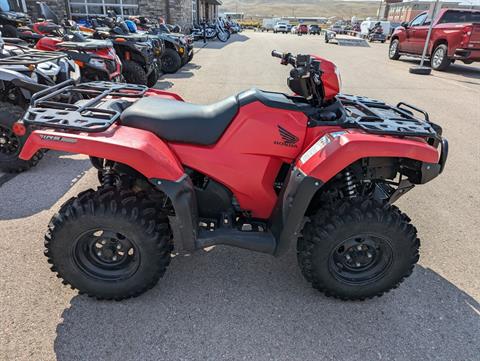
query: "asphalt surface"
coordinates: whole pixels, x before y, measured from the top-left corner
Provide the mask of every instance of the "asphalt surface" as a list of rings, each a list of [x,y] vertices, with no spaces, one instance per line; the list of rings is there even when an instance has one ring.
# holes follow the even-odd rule
[[[285,257],[277,258],[226,247],[174,258],[165,276],[154,289],[138,298],[121,302],[99,302],[82,296],[62,285],[49,268],[43,254],[43,235],[50,218],[64,200],[96,184],[96,176],[84,156],[50,153],[37,167],[0,185],[0,360],[356,360],[480,360],[480,243],[479,209],[480,153],[480,67],[455,65],[449,73],[435,72],[429,77],[410,75],[407,70],[415,61],[388,61],[386,44],[373,44],[370,48],[344,47],[324,44],[320,37],[314,37],[246,32],[236,36],[227,44],[212,43],[197,52],[193,62],[175,75],[162,78],[157,87],[178,92],[188,100],[199,103],[212,102],[252,87],[287,92],[286,81],[288,70],[268,55],[273,50],[321,54],[336,63],[342,74],[344,92],[376,97],[392,103],[406,101],[428,110],[432,119],[442,125],[452,148],[445,173],[433,182],[415,189],[397,203],[417,225],[422,242],[421,259],[412,276],[398,289],[382,297],[364,302],[346,303],[327,298],[311,288],[299,273],[293,248]]]

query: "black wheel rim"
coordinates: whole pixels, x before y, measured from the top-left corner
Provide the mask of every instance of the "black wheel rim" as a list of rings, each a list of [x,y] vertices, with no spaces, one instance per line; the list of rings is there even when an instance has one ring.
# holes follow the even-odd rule
[[[0,125],[0,153],[9,156],[15,155],[18,153],[20,146],[20,139],[14,134],[12,130],[4,126]]]
[[[74,243],[73,256],[76,264],[84,273],[93,278],[105,281],[116,281],[126,279],[132,276],[138,269],[140,262],[140,255],[137,248],[133,242],[120,233],[108,230],[96,229],[84,233],[78,237]]]
[[[336,246],[332,251],[329,258],[329,267],[330,271],[336,279],[344,283],[355,285],[365,285],[376,281],[383,277],[391,266],[393,258],[393,251],[388,240],[380,236],[368,234],[362,234],[346,239]]]

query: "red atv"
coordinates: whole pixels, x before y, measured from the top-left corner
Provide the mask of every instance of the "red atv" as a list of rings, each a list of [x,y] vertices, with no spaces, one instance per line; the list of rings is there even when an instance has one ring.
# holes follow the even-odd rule
[[[196,105],[184,102],[175,94],[133,85],[104,83],[58,86],[36,96],[23,121],[14,126],[16,132],[32,131],[20,155],[25,161],[44,148],[89,155],[98,171],[101,185],[97,190],[87,190],[66,202],[50,222],[45,244],[48,261],[64,283],[96,298],[119,300],[139,295],[155,285],[170,263],[172,253],[190,252],[219,244],[234,246],[278,256],[284,254],[292,243],[296,244],[299,265],[306,279],[325,294],[347,300],[358,300],[379,296],[395,287],[410,275],[419,257],[419,240],[409,218],[392,204],[415,185],[427,183],[441,173],[447,159],[448,145],[439,126],[430,122],[426,113],[404,103],[392,107],[382,102],[362,97],[339,95],[339,82],[335,65],[327,60],[306,55],[295,56],[273,52],[285,64],[294,65],[287,82],[295,96],[251,89],[211,105]],[[415,118],[413,111],[423,113],[424,119]]]

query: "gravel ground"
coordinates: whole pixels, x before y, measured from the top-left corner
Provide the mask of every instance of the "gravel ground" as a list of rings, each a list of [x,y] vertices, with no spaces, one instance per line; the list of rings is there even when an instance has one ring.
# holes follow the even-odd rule
[[[236,36],[227,44],[213,43],[199,50],[194,60],[179,73],[161,79],[157,87],[178,92],[188,100],[200,103],[212,102],[254,86],[269,90],[288,91],[285,80],[289,70],[268,55],[272,49],[319,54],[336,62],[342,74],[344,92],[376,97],[392,103],[406,101],[428,110],[432,119],[441,124],[450,142],[451,151],[445,172],[430,184],[416,188],[399,201],[399,206],[412,217],[422,240],[421,259],[412,276],[398,289],[380,298],[364,302],[345,303],[324,297],[310,287],[300,274],[293,249],[284,257],[277,258],[226,247],[218,247],[209,252],[201,251],[190,256],[174,258],[166,275],[154,289],[138,298],[118,303],[93,301],[63,286],[50,271],[43,255],[43,235],[49,220],[61,203],[84,189],[96,186],[96,176],[85,157],[52,152],[34,169],[7,181],[0,188],[0,360],[356,360],[480,360],[480,275],[478,259],[480,253],[479,194],[477,187],[480,177],[480,67],[455,65],[449,73],[434,72],[429,78],[411,75],[407,70],[415,61],[388,61],[386,44],[373,44],[370,48],[344,47],[324,44],[320,37],[312,37],[248,32]]]

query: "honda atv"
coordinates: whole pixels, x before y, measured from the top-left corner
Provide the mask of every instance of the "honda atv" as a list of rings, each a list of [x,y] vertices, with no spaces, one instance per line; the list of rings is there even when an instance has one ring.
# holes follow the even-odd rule
[[[26,161],[42,148],[89,155],[98,171],[101,184],[96,190],[89,189],[64,203],[51,221],[45,239],[47,260],[64,283],[98,299],[122,299],[137,296],[155,285],[170,263],[172,253],[186,253],[216,245],[228,245],[278,256],[284,254],[292,243],[296,244],[299,265],[307,281],[327,295],[346,300],[361,300],[381,295],[395,287],[410,275],[419,257],[419,240],[409,218],[392,204],[416,185],[427,183],[440,174],[446,163],[448,144],[442,137],[442,128],[430,121],[426,113],[404,103],[393,106],[367,98],[339,94],[339,78],[334,64],[316,56],[273,53],[284,64],[294,65],[287,82],[295,96],[251,89],[211,105],[196,105],[184,102],[178,95],[138,86],[106,83],[58,86],[38,96],[16,128],[17,133],[33,129],[20,155]],[[64,99],[83,97],[79,102],[62,102],[59,95]]]
[[[24,171],[36,165],[43,155],[43,150],[39,150],[27,161],[18,158],[21,149],[29,133],[15,132],[15,123],[21,119],[35,93],[47,89],[52,86],[70,79],[76,81],[80,79],[80,72],[78,66],[63,53],[37,51],[18,44],[4,43],[0,36],[0,171],[15,173]]]

